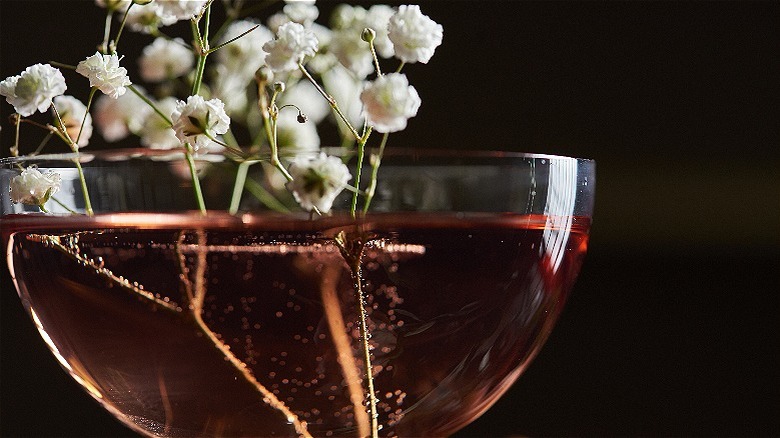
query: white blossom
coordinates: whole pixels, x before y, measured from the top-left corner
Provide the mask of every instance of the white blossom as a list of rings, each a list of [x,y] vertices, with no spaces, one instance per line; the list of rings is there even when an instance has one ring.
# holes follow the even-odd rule
[[[52,103],[53,98],[63,94],[67,88],[64,78],[59,70],[47,64],[36,64],[27,68],[20,75],[9,77],[0,82],[0,95],[6,97],[7,102],[12,105],[17,113],[22,116],[30,116],[37,111],[44,112],[48,110]]]
[[[140,143],[144,146],[153,149],[172,149],[180,147],[182,145],[171,126],[168,122],[155,111],[150,111],[145,115],[140,132]],[[177,99],[173,97],[167,97],[155,103],[159,111],[170,118],[177,106]]]
[[[141,76],[145,81],[152,82],[159,82],[168,79],[183,76],[191,70],[194,64],[194,55],[191,50],[186,47],[184,41],[179,38],[171,40],[160,37],[155,39],[153,43],[144,48],[142,54],[138,60]]]
[[[226,67],[229,74],[243,76],[249,82],[257,69],[264,65],[266,55],[263,51],[264,44],[273,40],[274,36],[267,28],[255,22],[248,20],[238,20],[228,26],[223,36],[216,44],[221,44],[237,37],[257,26],[258,27],[219,50],[215,54],[219,62]]]
[[[175,23],[179,20],[176,17],[163,14],[156,0],[151,3],[146,5],[135,5],[127,12],[126,26],[136,32],[148,34],[152,34],[160,27],[167,26]]]
[[[388,35],[394,46],[395,56],[405,63],[413,63],[418,62],[427,63],[433,55],[436,48],[442,43],[443,33],[443,27],[422,13],[418,5],[402,5],[394,15],[390,18],[388,26]]]
[[[284,14],[289,18],[289,20],[303,25],[307,27],[313,23],[319,15],[319,11],[314,0],[285,0],[285,5],[283,9]]]
[[[60,117],[60,119],[55,118],[55,122],[58,126],[61,118],[62,127],[67,131],[68,135],[73,142],[77,142],[77,146],[80,148],[87,146],[93,130],[91,114],[87,114],[87,108],[81,101],[72,96],[66,95],[54,97],[53,103]]]
[[[342,65],[352,72],[358,78],[364,78],[374,71],[373,57],[370,51],[369,44],[361,39],[361,33],[364,28],[346,28],[338,31],[334,33],[329,49],[336,57]]]
[[[118,10],[121,11],[125,11],[132,1],[130,0],[95,0],[95,4],[100,7],[108,9],[112,11]]]
[[[296,69],[300,61],[306,56],[314,56],[318,49],[318,41],[314,33],[298,23],[290,22],[280,25],[277,35],[277,39],[264,44],[263,50],[269,54],[266,57],[266,64],[276,73],[288,72]]]
[[[230,120],[224,109],[224,103],[216,98],[207,101],[200,96],[188,96],[187,102],[179,101],[176,108],[171,116],[173,123],[172,127],[181,143],[189,143],[196,151],[212,142],[209,137],[214,137],[219,134],[224,134],[229,128]]]
[[[115,99],[102,95],[98,98],[94,105],[94,121],[103,137],[107,141],[112,142],[120,140],[126,137],[131,133],[139,134],[143,126],[144,120],[148,113],[153,111],[151,107],[134,93],[127,93]]]
[[[23,170],[20,175],[13,177],[10,183],[10,197],[13,202],[41,206],[47,202],[51,195],[59,191],[61,184],[61,176],[57,173],[48,170],[45,174],[41,172],[34,165]]]
[[[200,13],[207,0],[156,0],[152,3],[156,3],[158,6],[157,12],[162,20],[170,20],[174,17],[177,21],[182,20],[189,20]]]
[[[321,152],[317,157],[303,156],[296,157],[290,164],[289,173],[293,177],[292,181],[288,182],[287,186],[303,209],[310,211],[316,209],[323,214],[330,211],[336,198],[347,185],[351,177],[348,167],[338,157],[328,156]]]
[[[367,121],[376,131],[384,133],[400,131],[406,128],[408,118],[415,116],[421,104],[421,100],[415,88],[409,84],[405,75],[400,73],[391,73],[379,77],[375,80],[367,84],[360,97],[363,103]]]
[[[251,80],[242,74],[237,74],[232,71],[224,64],[217,64],[214,70],[214,78],[211,84],[211,88],[212,96],[217,98],[224,102],[226,113],[231,117],[241,117],[246,115],[247,106],[249,103],[247,92],[248,85],[252,84]]]
[[[119,58],[116,54],[104,55],[97,52],[77,65],[76,72],[88,78],[91,87],[96,87],[106,94],[113,98],[117,98],[126,92],[126,86],[131,84],[125,68],[119,66]]]

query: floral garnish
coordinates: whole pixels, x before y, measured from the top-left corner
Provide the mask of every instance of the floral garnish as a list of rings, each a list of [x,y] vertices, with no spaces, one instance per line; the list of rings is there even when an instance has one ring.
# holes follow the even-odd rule
[[[431,59],[436,48],[442,43],[443,35],[443,30],[442,26],[423,14],[418,5],[401,5],[395,15],[390,18],[388,28],[388,37],[393,43],[396,57],[406,63],[413,63],[417,62],[426,63]]]
[[[59,191],[61,183],[61,176],[57,173],[48,170],[45,174],[32,165],[23,170],[20,175],[15,176],[10,183],[10,197],[13,202],[39,206],[45,212],[44,205],[52,195]]]
[[[95,54],[82,61],[77,65],[76,72],[88,78],[91,87],[96,87],[105,94],[113,98],[116,98],[124,94],[127,86],[131,85],[131,82],[127,75],[127,70],[123,67],[119,67],[119,58],[115,53],[110,55],[103,55],[97,52]]]
[[[144,48],[141,56],[138,61],[142,79],[148,82],[159,82],[168,79],[180,77],[188,73],[192,68],[194,64],[194,56],[191,50],[185,46],[184,41],[180,38],[169,40],[161,37],[155,39],[153,43]]]
[[[171,116],[173,123],[172,127],[181,143],[189,143],[196,151],[214,141],[216,136],[227,132],[230,124],[230,120],[225,111],[223,102],[216,98],[206,101],[202,96],[189,96],[186,102],[180,100]]]
[[[280,26],[277,32],[277,39],[263,44],[263,50],[268,53],[265,60],[268,67],[276,73],[284,73],[297,69],[299,63],[307,56],[314,56],[318,49],[318,40],[313,31],[306,29],[303,25],[293,22],[289,22]]]
[[[387,133],[399,131],[405,129],[408,119],[416,115],[421,104],[421,100],[415,88],[410,85],[405,75],[400,73],[392,73],[380,77],[368,84],[361,94],[360,98],[364,105],[367,121],[379,132]]]
[[[338,194],[342,192],[351,178],[348,167],[338,158],[321,153],[313,158],[311,157],[301,156],[294,159],[289,168],[290,174],[293,178],[287,186],[303,209],[311,211],[315,209],[322,213],[329,212]]]
[[[6,97],[7,102],[12,105],[17,113],[22,116],[30,116],[37,111],[44,112],[50,108],[53,98],[63,94],[67,88],[64,77],[59,70],[48,64],[36,64],[27,68],[19,75],[7,78],[0,83],[0,95]]]

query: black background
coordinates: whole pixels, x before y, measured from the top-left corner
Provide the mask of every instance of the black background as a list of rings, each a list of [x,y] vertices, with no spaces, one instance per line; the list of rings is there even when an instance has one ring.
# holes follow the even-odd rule
[[[405,70],[423,98],[422,109],[406,131],[392,136],[389,144],[458,149],[481,148],[572,155],[598,160],[596,212],[590,248],[581,277],[559,323],[541,353],[509,393],[496,406],[457,436],[568,435],[780,436],[780,175],[779,100],[780,68],[780,2],[572,2],[430,1],[421,3],[424,12],[444,25],[444,42],[428,65],[409,65]],[[0,436],[109,436],[130,435],[58,368],[15,296],[7,271],[3,270],[0,328]],[[0,7],[0,78],[17,74],[30,64],[52,60],[75,63],[93,53],[102,31],[102,12],[89,1],[2,0]],[[13,142],[7,119],[12,107],[0,103],[3,151]],[[86,97],[86,86],[72,73],[66,73],[70,93]],[[134,60],[144,39],[127,36],[125,53]]]

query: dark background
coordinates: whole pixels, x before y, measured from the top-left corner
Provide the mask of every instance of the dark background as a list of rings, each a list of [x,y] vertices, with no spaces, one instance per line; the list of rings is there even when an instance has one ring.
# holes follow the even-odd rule
[[[422,96],[423,106],[406,131],[392,136],[389,144],[458,149],[481,148],[572,155],[598,160],[596,213],[589,254],[574,293],[549,341],[521,379],[495,407],[457,436],[509,436],[513,435],[780,436],[780,138],[780,90],[780,2],[515,2],[511,1],[423,1],[422,10],[444,26],[444,42],[428,65],[412,65],[404,69]],[[63,373],[49,354],[15,295],[7,271],[3,271],[0,329],[0,436],[116,436],[129,434]],[[30,64],[52,60],[74,63],[93,53],[102,31],[102,12],[89,1],[56,2],[3,0],[0,4],[0,78],[17,74]],[[13,140],[7,119],[12,107],[0,103],[3,151]],[[68,73],[69,93],[86,96],[75,75]],[[141,48],[129,37],[125,51],[131,60]]]

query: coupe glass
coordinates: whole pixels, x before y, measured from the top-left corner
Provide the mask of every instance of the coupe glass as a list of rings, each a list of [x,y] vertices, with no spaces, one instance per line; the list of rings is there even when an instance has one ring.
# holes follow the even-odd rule
[[[147,436],[441,436],[455,432],[487,410],[520,376],[548,336],[565,303],[586,252],[593,205],[595,163],[590,160],[533,154],[486,152],[389,151],[383,160],[370,210],[353,218],[348,212],[353,194],[343,191],[329,215],[318,216],[299,211],[272,168],[260,162],[249,169],[239,214],[226,214],[235,178],[235,166],[205,156],[198,163],[208,214],[197,212],[189,173],[181,154],[144,150],[81,153],[80,160],[95,216],[83,216],[84,206],[82,186],[71,154],[0,160],[2,235],[10,271],[22,302],[58,362],[93,398],[130,428]],[[63,187],[46,205],[49,214],[9,200],[9,181],[28,165],[60,173]]]

